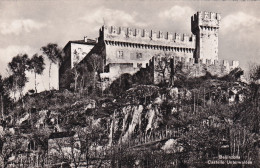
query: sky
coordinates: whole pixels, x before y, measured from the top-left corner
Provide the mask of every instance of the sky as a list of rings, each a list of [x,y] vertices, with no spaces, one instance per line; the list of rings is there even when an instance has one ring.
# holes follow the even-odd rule
[[[7,77],[9,73],[7,65],[15,55],[22,53],[27,53],[30,57],[36,53],[42,54],[40,48],[50,42],[57,43],[62,49],[69,40],[81,40],[85,35],[89,38],[97,38],[99,29],[103,24],[110,25],[149,29],[191,34],[190,17],[197,11],[207,11],[220,13],[222,18],[219,33],[219,58],[227,60],[236,60],[240,61],[240,66],[247,71],[252,63],[260,64],[260,40],[259,36],[260,30],[260,2],[254,1],[198,1],[150,0],[109,0],[111,1],[93,0],[30,0],[2,0],[0,3],[0,74]],[[49,76],[48,78],[49,61],[45,59],[46,68],[43,75],[37,77],[38,89],[40,91],[48,88]],[[57,67],[52,67],[52,75],[50,80],[54,89],[57,85]],[[28,73],[29,81],[25,90],[34,88],[34,80],[33,75]]]

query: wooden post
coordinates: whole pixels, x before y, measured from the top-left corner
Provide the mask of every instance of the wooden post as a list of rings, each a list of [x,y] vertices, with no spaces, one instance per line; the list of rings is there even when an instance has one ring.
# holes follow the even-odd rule
[[[203,89],[203,99],[204,99],[203,103],[203,107],[205,107],[205,86]]]
[[[194,92],[194,110],[193,110],[195,114],[196,110],[195,99],[195,90]]]

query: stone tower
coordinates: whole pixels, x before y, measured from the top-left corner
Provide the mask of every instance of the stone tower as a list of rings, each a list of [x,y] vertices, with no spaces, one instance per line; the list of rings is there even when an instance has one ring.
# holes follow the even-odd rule
[[[191,17],[191,25],[192,33],[197,36],[196,37],[196,49],[194,54],[195,60],[197,63],[199,59],[207,60],[205,59],[218,60],[218,35],[220,19],[220,14],[211,12],[198,12]]]

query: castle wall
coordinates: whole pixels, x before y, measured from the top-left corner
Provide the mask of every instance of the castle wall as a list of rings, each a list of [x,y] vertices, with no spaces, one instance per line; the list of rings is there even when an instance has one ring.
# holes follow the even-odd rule
[[[103,78],[103,79],[107,78],[107,81],[108,79],[110,83],[114,81],[115,79],[119,78],[121,74],[127,73],[132,75],[141,69],[137,67],[134,67],[132,63],[112,63],[108,65],[107,66],[108,71],[104,73],[101,73],[101,78]]]
[[[164,34],[164,33],[160,31],[157,33],[152,30],[150,31],[138,29],[116,27],[112,26],[112,27],[103,26],[100,32],[100,40],[104,40],[106,45],[106,64],[113,63],[133,63],[133,67],[139,67],[141,63],[143,68],[147,64],[151,58],[156,55],[162,53],[183,57],[193,58],[195,49],[195,35],[189,36],[185,34],[181,35],[176,33],[175,34],[169,33]]]
[[[151,58],[156,55],[161,54],[178,56],[188,58],[193,58],[193,51],[191,50],[185,50],[179,49],[175,51],[167,51],[162,48],[151,49],[141,48],[134,46],[135,45],[127,46],[114,45],[108,42],[107,41],[106,50],[106,64],[113,63],[133,63],[134,68],[135,67],[145,67],[146,63],[148,63]]]
[[[220,77],[226,75],[231,71],[236,68],[239,67],[239,62],[237,61],[232,61],[230,62],[226,60],[217,60],[203,59],[199,59],[199,62],[191,65],[192,64],[187,65],[187,62],[183,64],[188,66],[183,66],[183,67],[182,71],[187,74],[187,77],[200,77],[205,75],[208,71],[211,75]]]
[[[174,75],[175,75],[176,67],[180,64],[182,68],[181,69],[182,73],[184,73],[187,77],[191,78],[204,76],[208,71],[211,75],[220,77],[226,75],[232,70],[238,67],[240,62],[236,61],[232,61],[231,63],[228,61],[224,60],[216,61],[218,60],[199,59],[199,63],[195,63],[195,59],[191,58],[176,57],[172,58],[165,58],[160,56],[156,56],[151,59],[147,65],[145,69],[148,69],[145,71],[144,69],[145,75],[143,76],[149,75],[152,79],[153,77],[153,82],[154,84],[158,84],[163,82],[170,83]]]

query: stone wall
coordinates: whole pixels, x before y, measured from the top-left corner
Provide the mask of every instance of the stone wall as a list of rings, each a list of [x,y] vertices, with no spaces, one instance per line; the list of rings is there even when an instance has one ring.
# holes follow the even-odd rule
[[[219,61],[205,60],[201,59],[200,58],[199,63],[195,63],[195,59],[189,58],[188,59],[183,57],[173,57],[167,58],[160,56],[154,56],[149,62],[146,66],[145,70],[143,70],[149,78],[153,78],[153,82],[154,84],[158,84],[163,82],[168,83],[170,83],[173,78],[175,74],[178,64],[182,66],[181,70],[183,74],[187,77],[191,78],[204,76],[208,71],[211,75],[220,77],[226,75],[232,70],[238,67],[239,65],[238,61],[232,61],[230,64],[229,61],[223,60]]]
[[[134,67],[132,63],[110,63],[112,64],[108,64],[106,68],[107,69],[106,72],[100,74],[101,79],[105,79],[109,81],[109,83],[111,83],[122,75],[122,74],[127,73],[132,75],[141,69],[139,68],[141,67]]]

